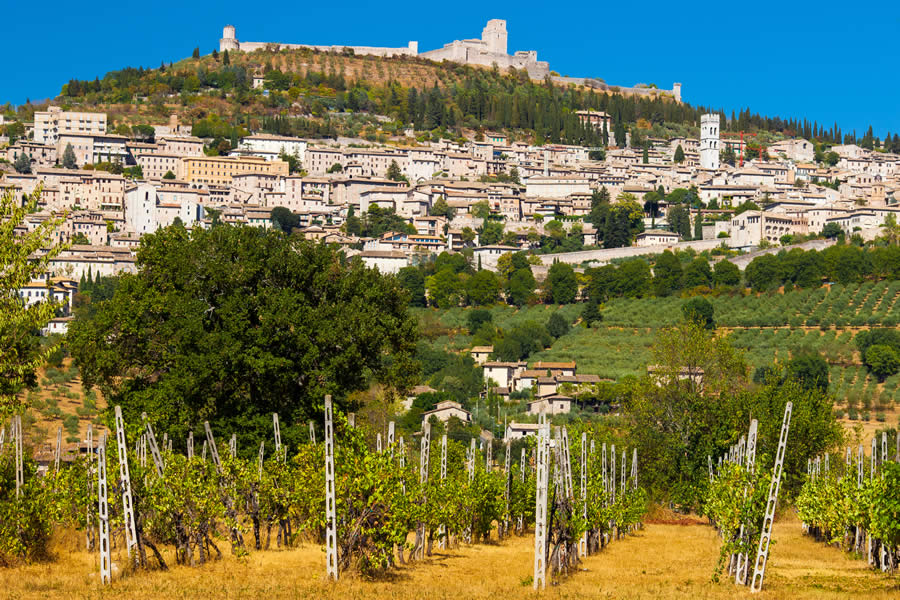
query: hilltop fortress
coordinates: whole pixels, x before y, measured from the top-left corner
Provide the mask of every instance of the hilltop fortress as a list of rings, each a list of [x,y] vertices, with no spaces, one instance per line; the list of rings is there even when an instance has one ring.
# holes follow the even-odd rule
[[[240,50],[246,52],[262,49],[309,49],[325,52],[341,53],[349,50],[358,55],[371,55],[383,57],[404,56],[419,56],[437,62],[445,60],[459,63],[491,67],[495,64],[502,69],[525,69],[533,80],[542,80],[549,76],[557,83],[583,85],[603,89],[611,88],[598,79],[561,77],[551,74],[548,62],[538,60],[536,50],[516,51],[513,55],[508,54],[506,21],[501,19],[490,19],[484,28],[480,39],[455,40],[440,48],[419,53],[417,41],[409,41],[407,46],[398,48],[338,45],[326,46],[321,45],[262,42],[242,42],[237,39],[235,27],[231,25],[224,26],[219,52]],[[677,102],[681,102],[681,83],[675,83],[671,91],[642,86],[631,88],[616,88],[616,91],[645,95],[668,95]]]

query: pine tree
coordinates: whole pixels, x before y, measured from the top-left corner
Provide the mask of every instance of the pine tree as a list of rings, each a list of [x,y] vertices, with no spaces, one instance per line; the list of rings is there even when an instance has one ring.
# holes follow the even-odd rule
[[[200,52],[199,47],[195,47],[192,54],[192,58],[195,59],[199,59],[200,57]]]
[[[703,240],[702,223],[702,212],[698,209],[695,216],[694,225],[694,240]]]
[[[223,65],[230,65],[230,58],[228,50],[225,50],[223,54]]]
[[[76,159],[72,145],[68,143],[64,151],[63,155],[62,164],[64,168],[69,169],[76,169],[77,167]]]
[[[685,155],[681,144],[679,144],[676,149],[674,156],[674,162],[678,164],[683,163],[685,159]]]

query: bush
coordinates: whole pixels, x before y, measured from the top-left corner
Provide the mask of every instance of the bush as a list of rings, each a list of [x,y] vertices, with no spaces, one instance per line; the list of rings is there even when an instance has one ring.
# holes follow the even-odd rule
[[[862,418],[863,420],[867,422],[870,421],[871,417],[870,413],[867,411],[863,413]]]
[[[886,421],[886,417],[885,413],[881,412],[880,412],[876,414],[876,419],[878,422],[882,422],[882,423]]]

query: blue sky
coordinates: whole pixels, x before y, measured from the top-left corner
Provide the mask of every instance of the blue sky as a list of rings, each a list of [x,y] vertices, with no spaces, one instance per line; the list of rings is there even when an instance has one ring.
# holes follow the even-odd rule
[[[829,125],[836,121],[845,133],[855,128],[860,136],[870,123],[878,136],[900,132],[900,2],[861,0],[853,2],[793,0],[751,2],[611,2],[574,0],[556,5],[545,2],[482,2],[432,3],[398,0],[388,5],[365,2],[270,2],[257,4],[229,1],[195,3],[161,1],[148,3],[149,10],[93,8],[50,0],[37,4],[14,2],[3,8],[8,33],[7,60],[0,61],[0,102],[53,97],[70,77],[88,79],[125,66],[158,67],[161,62],[187,57],[197,45],[205,55],[217,47],[223,25],[233,23],[241,40],[333,44],[404,46],[410,40],[418,40],[420,51],[433,49],[455,39],[479,37],[486,20],[499,17],[508,21],[509,50],[537,50],[539,59],[549,61],[551,68],[565,75],[601,77],[613,86],[652,83],[668,89],[675,80],[683,83],[683,98],[690,103],[736,111],[749,106],[754,113],[811,119]],[[12,45],[12,40],[26,30],[28,42]]]

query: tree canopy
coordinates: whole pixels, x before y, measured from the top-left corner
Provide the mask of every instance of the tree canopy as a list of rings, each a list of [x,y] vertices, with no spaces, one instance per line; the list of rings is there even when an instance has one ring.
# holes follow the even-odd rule
[[[285,439],[301,440],[306,420],[321,415],[324,394],[332,394],[337,404],[349,410],[347,395],[376,381],[401,389],[413,384],[417,371],[413,358],[417,326],[406,310],[408,299],[396,280],[364,267],[358,260],[344,265],[334,249],[284,235],[279,231],[225,225],[206,230],[173,226],[144,237],[137,253],[137,274],[123,274],[112,298],[96,304],[94,318],[76,319],[71,326],[68,344],[86,385],[99,385],[110,404],[121,404],[129,420],[139,419],[144,411],[177,441],[208,419],[219,431],[241,431],[243,439],[269,438],[273,412],[280,413]]]

